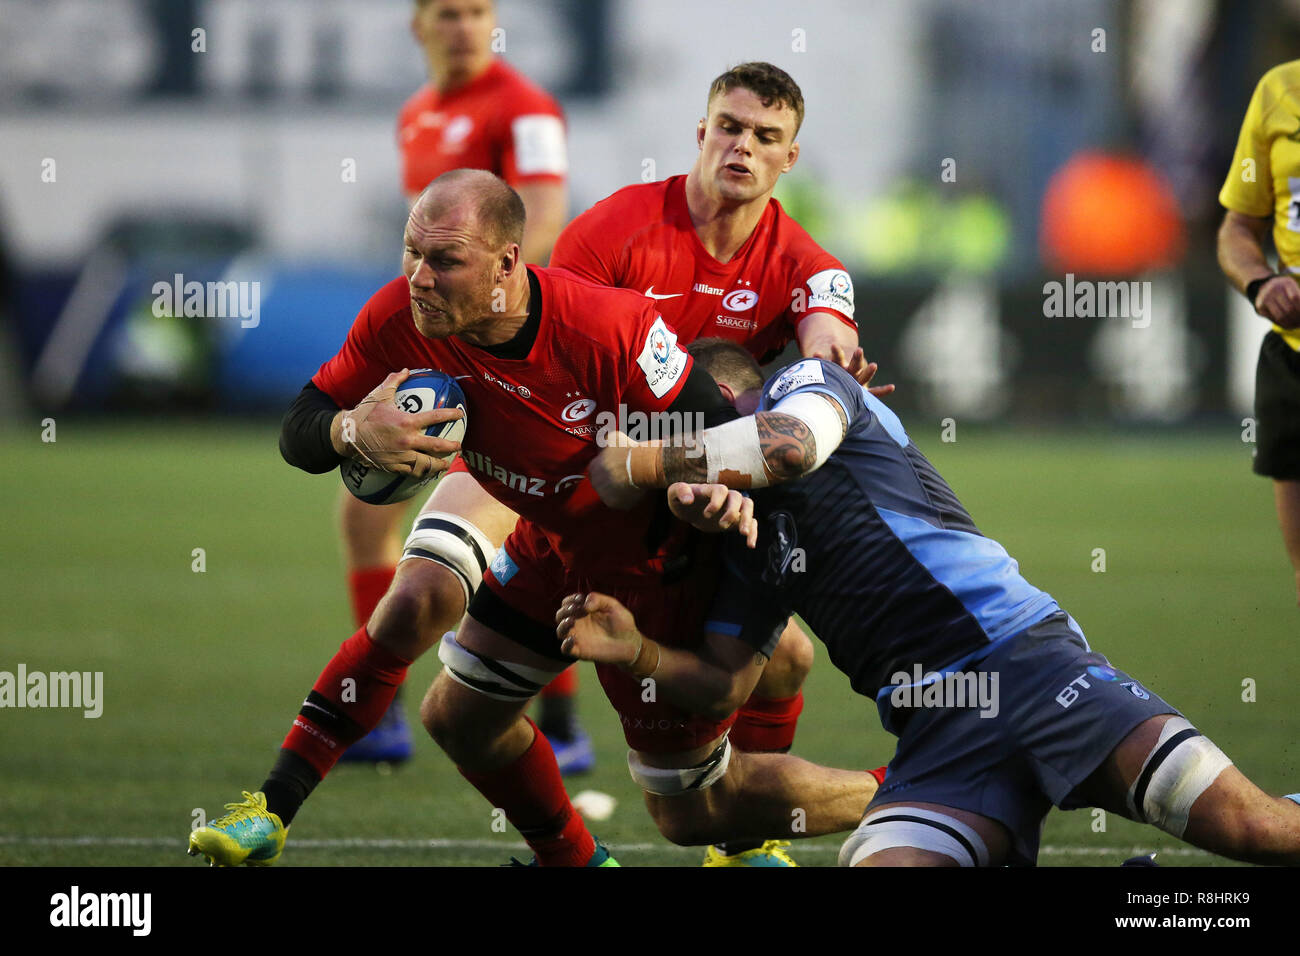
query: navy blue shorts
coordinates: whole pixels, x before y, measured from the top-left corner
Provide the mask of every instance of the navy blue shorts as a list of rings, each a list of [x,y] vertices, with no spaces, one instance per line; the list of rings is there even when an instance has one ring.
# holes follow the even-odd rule
[[[1052,804],[1066,810],[1085,806],[1073,794],[1132,730],[1151,717],[1179,712],[1132,677],[1112,667],[1104,656],[1090,650],[1076,624],[1062,611],[995,646],[986,657],[957,674],[973,674],[990,690],[996,686],[995,706],[973,699],[965,706],[916,705],[894,719],[903,721],[897,751],[872,806],[901,802],[932,803],[976,813],[1001,822],[1012,834],[1011,864],[1032,865],[1036,862],[1043,822]]]

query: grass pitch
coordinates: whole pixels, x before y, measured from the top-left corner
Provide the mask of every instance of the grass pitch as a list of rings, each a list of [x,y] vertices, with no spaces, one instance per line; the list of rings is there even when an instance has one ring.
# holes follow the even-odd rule
[[[37,425],[0,434],[4,528],[0,671],[103,671],[103,714],[87,720],[79,710],[0,709],[0,865],[201,865],[184,856],[186,836],[197,814],[218,815],[223,803],[259,786],[304,695],[338,644],[351,633],[335,529],[336,477],[308,477],[279,460],[276,423],[109,424],[101,420],[60,420],[56,443],[42,443]],[[1093,646],[1179,707],[1259,784],[1274,794],[1300,790],[1300,718],[1294,704],[1300,679],[1300,619],[1266,481],[1249,474],[1249,452],[1236,430],[1190,437],[963,431],[959,441],[946,445],[914,425],[913,436],[946,476],[985,533],[1005,544],[1031,582],[1048,591],[1081,623]],[[514,832],[494,832],[491,811],[431,742],[422,739],[415,760],[385,776],[368,767],[342,766],[330,775],[296,819],[282,865],[493,865],[526,853]],[[582,675],[582,715],[600,754],[596,772],[570,781],[571,794],[592,787],[618,798],[614,818],[591,826],[625,865],[696,865],[702,853],[670,846],[657,835],[627,774],[621,733],[591,671]],[[868,767],[885,763],[893,748],[869,704],[821,656],[810,679],[795,752],[835,766]],[[1078,811],[1048,817],[1041,865],[1112,865],[1141,850],[1162,850],[1161,862],[1191,865],[1220,863],[1149,827]],[[403,701],[409,715],[440,665],[432,653],[413,666]],[[837,837],[797,843],[795,856],[806,865],[833,865]]]

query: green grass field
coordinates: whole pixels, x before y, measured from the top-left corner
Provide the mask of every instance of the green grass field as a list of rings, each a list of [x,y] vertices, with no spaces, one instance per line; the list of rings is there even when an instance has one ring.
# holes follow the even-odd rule
[[[4,526],[0,671],[103,671],[105,703],[97,720],[69,710],[0,709],[0,865],[200,865],[183,854],[196,808],[212,816],[244,789],[258,787],[302,698],[337,645],[351,633],[334,529],[335,477],[307,477],[279,460],[275,424],[120,425],[68,419],[58,423],[57,443],[42,444],[38,426],[2,433]],[[1266,482],[1249,474],[1248,452],[1234,430],[1215,437],[1109,436],[964,431],[952,445],[912,423],[913,436],[954,486],[982,529],[1016,556],[1027,579],[1052,593],[1082,625],[1093,645],[1178,706],[1262,786],[1274,793],[1300,790],[1300,717],[1295,706],[1300,678],[1300,620]],[[364,767],[341,766],[319,789],[296,820],[283,865],[493,865],[526,853],[514,832],[493,832],[491,811],[429,740],[423,740],[415,761],[386,775]],[[594,787],[618,798],[613,819],[592,826],[626,865],[695,865],[702,856],[659,839],[626,772],[621,734],[590,670],[583,672],[582,708],[601,760],[595,773],[571,782],[570,792]],[[893,750],[868,701],[856,697],[822,655],[810,679],[795,751],[815,761],[856,768],[883,764]],[[1165,849],[1161,862],[1203,866],[1219,862],[1153,830],[1111,816],[1100,833],[1092,813],[1052,813],[1044,833],[1042,865],[1113,865],[1140,849]],[[440,664],[431,653],[413,667],[404,701],[410,715]],[[831,865],[840,840],[824,837],[794,847],[805,865]],[[204,548],[206,571],[191,570],[195,548]],[[1092,571],[1096,548],[1105,550],[1105,573]],[[1255,702],[1242,701],[1246,678],[1255,681]]]

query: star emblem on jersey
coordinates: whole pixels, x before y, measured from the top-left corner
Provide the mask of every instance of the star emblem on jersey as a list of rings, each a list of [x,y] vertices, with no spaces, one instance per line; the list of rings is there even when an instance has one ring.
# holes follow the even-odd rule
[[[685,294],[656,294],[653,290],[653,285],[648,287],[643,294],[647,297],[658,300],[680,297]]]
[[[688,364],[687,352],[678,347],[676,334],[667,327],[661,317],[657,317],[646,337],[644,345],[637,359],[637,364],[645,376],[647,386],[656,398],[663,398],[676,384],[685,372]]]
[[[561,416],[564,421],[572,423],[580,421],[588,417],[595,411],[596,405],[595,401],[589,398],[581,398],[568,404],[561,412]]]
[[[736,312],[744,311],[753,307],[758,299],[758,294],[748,289],[737,289],[727,294],[722,300],[722,306],[729,311]]]
[[[667,338],[665,331],[661,328],[656,328],[651,334],[650,341],[651,350],[654,360],[662,365],[667,363],[669,350]]]

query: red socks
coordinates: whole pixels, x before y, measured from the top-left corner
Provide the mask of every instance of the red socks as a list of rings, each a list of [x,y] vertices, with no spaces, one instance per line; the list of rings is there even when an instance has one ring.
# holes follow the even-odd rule
[[[529,721],[534,731],[534,742],[516,761],[495,771],[477,772],[459,769],[463,776],[488,800],[492,807],[504,810],[507,819],[523,836],[536,855],[540,866],[586,866],[595,851],[595,843],[579,814],[573,807],[563,786],[552,748],[542,733]]]
[[[750,752],[786,752],[792,746],[798,719],[803,707],[803,696],[801,691],[792,697],[784,698],[767,698],[752,696],[742,705],[730,733],[731,744],[739,750]]]
[[[396,566],[383,566],[353,570],[348,573],[348,589],[355,622],[358,627],[364,627],[393,580],[396,570]]]
[[[302,757],[324,778],[344,750],[374,728],[386,712],[406,674],[410,662],[375,644],[363,627],[343,643],[314,685],[282,746]]]
[[[577,692],[577,666],[571,666],[554,677],[540,692],[540,697],[544,698],[551,697],[571,697]]]

